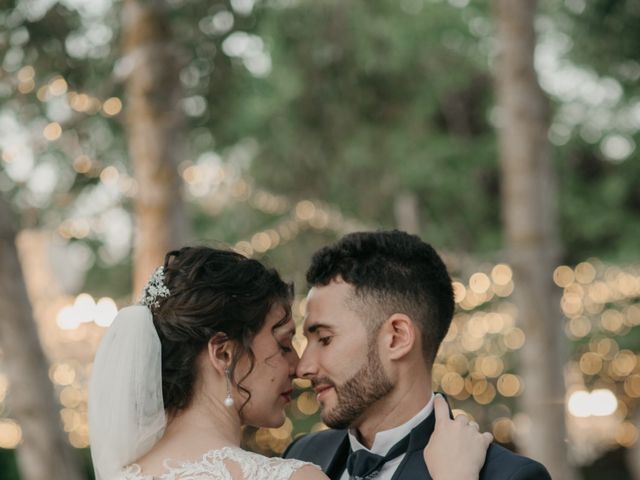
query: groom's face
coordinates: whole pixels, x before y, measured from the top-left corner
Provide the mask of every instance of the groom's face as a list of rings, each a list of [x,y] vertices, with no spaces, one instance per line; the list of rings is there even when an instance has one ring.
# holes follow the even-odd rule
[[[326,425],[333,428],[343,428],[357,424],[370,406],[390,392],[393,386],[386,374],[379,356],[376,333],[368,332],[367,325],[362,319],[363,312],[355,312],[353,297],[355,293],[354,287],[338,278],[325,286],[314,286],[308,294],[304,330],[308,343],[297,369],[297,376],[311,380],[321,407],[321,416]]]

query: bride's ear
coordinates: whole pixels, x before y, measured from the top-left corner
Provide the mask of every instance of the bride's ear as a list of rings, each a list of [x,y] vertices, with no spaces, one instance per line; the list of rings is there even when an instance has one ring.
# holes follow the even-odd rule
[[[226,367],[227,369],[231,363],[233,355],[233,343],[224,333],[218,333],[210,338],[207,345],[208,359],[212,366],[222,375],[224,375]]]

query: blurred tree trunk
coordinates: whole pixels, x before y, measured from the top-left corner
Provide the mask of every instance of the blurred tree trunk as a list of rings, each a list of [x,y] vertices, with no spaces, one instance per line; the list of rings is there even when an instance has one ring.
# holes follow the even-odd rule
[[[402,191],[397,194],[394,199],[394,214],[396,221],[397,228],[412,234],[418,234],[420,230],[419,220],[418,201],[417,197],[413,192],[407,191]]]
[[[564,336],[559,305],[559,293],[552,281],[552,274],[559,261],[560,245],[556,215],[556,185],[547,135],[549,126],[550,112],[548,101],[539,85],[534,67],[535,34],[534,23],[537,2],[533,0],[495,0],[494,11],[497,34],[496,82],[499,117],[498,131],[502,177],[502,205],[507,247],[514,273],[515,299],[519,313],[519,320],[526,335],[526,342],[522,351],[521,369],[524,382],[522,405],[525,412],[530,418],[530,429],[520,437],[524,453],[545,464],[553,478],[566,479],[577,478],[567,460],[565,417],[564,352]]]
[[[168,22],[166,4],[162,1],[125,0],[122,12],[123,38],[123,62],[127,67],[126,90],[126,122],[129,150],[137,186],[135,201],[136,227],[134,250],[134,291],[137,295],[155,267],[161,264],[167,251],[178,246],[189,236],[182,197],[178,165],[183,154],[183,116],[180,109],[181,91],[179,79],[180,67]]]
[[[78,480],[82,478],[79,460],[66,439],[60,423],[59,409],[51,381],[48,376],[49,366],[41,345],[26,288],[15,242],[17,223],[7,202],[0,197],[0,313],[0,345],[5,359],[4,363],[10,386],[9,400],[12,414],[18,422],[22,430],[22,442],[17,448],[18,466],[23,480],[46,480],[53,479]]]
[[[631,480],[640,480],[640,441],[636,441],[631,447],[627,449],[626,453],[626,457],[627,463],[631,476]],[[640,408],[636,408],[636,410],[632,416],[632,422],[636,427],[640,425]]]

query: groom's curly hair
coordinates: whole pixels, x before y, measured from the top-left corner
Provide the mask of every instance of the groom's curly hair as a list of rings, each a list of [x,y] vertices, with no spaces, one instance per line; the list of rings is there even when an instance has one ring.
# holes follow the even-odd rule
[[[432,365],[439,347],[449,328],[454,310],[454,297],[451,279],[444,263],[432,246],[422,241],[418,236],[399,231],[358,232],[346,235],[333,245],[325,247],[316,252],[307,273],[307,281],[310,286],[324,286],[339,277],[356,288],[352,307],[369,326],[370,336],[377,333],[381,323],[394,313],[403,313],[410,317],[421,331],[423,355],[428,366]]]
[[[274,304],[281,304],[287,314],[276,326],[283,324],[290,318],[293,287],[283,281],[276,270],[267,268],[257,260],[250,259],[236,252],[200,246],[182,248],[166,254],[164,265],[165,282],[170,292],[169,296],[159,299],[158,305],[151,307],[155,326],[161,341],[162,361],[162,391],[165,410],[171,415],[188,406],[192,400],[197,372],[197,357],[206,347],[210,339],[217,336],[223,341],[228,339],[236,343],[231,364],[231,377],[235,379],[234,370],[241,357],[246,354],[250,361],[250,369],[242,378],[236,379],[237,386],[247,397],[242,407],[250,400],[251,393],[241,385],[254,368],[255,357],[251,347],[252,340],[264,324],[267,315]]]

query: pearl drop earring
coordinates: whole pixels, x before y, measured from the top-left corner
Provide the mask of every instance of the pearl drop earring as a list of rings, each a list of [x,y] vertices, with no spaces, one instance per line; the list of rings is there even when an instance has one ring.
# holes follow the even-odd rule
[[[224,404],[226,407],[231,408],[234,404],[234,400],[231,394],[231,386],[230,377],[231,373],[229,368],[226,368],[225,371],[226,382],[227,388],[227,392],[226,396],[224,400]]]

